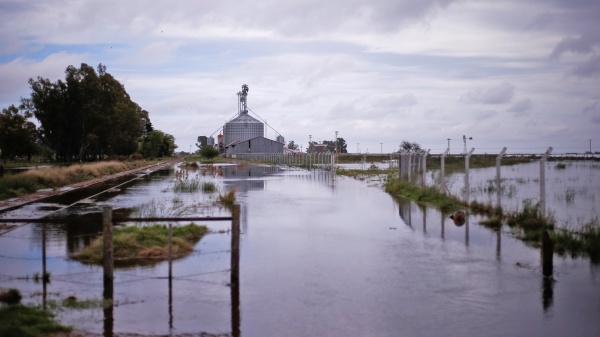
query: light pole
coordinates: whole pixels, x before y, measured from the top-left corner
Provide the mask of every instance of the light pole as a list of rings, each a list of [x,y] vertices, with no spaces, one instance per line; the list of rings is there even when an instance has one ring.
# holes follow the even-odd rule
[[[381,147],[381,155],[382,153],[382,144],[384,143],[380,143]]]
[[[448,138],[447,140],[448,142],[447,151],[448,149],[448,154],[450,154],[450,140],[452,139]]]
[[[312,147],[311,145],[312,135],[309,135],[309,144],[307,149],[307,153],[310,153],[310,151]]]

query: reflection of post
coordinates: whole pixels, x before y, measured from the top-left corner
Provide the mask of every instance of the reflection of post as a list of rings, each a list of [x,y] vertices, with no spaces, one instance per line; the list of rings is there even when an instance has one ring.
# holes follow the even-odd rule
[[[104,310],[104,337],[112,337],[113,335],[114,322],[113,315],[113,263],[114,265],[113,256],[112,217],[112,208],[107,206],[103,207],[103,238],[104,242],[103,246],[104,288],[103,297],[105,301]]]
[[[496,232],[497,236],[496,245],[496,259],[499,260],[501,259],[501,231],[499,228]]]
[[[468,246],[469,246],[469,227],[470,221],[469,222],[470,215],[469,217],[468,211],[465,215],[465,245]]]
[[[169,258],[168,265],[168,297],[169,304],[168,302],[169,320],[169,328],[173,330],[173,314],[172,281],[172,225],[173,224],[169,223],[168,228],[168,260]]]
[[[545,153],[542,157],[540,161],[540,207],[542,214],[546,215],[545,200],[545,165],[548,157],[552,150],[552,147],[549,147]]]
[[[547,229],[542,236],[542,243],[541,256],[542,260],[543,280],[542,289],[542,299],[544,310],[546,310],[552,305],[553,299],[553,261],[554,245],[552,240],[549,235]]]
[[[423,208],[422,206],[423,223],[423,231],[424,233],[428,232],[426,230],[426,214],[427,208],[425,205]]]
[[[239,252],[240,244],[240,204],[234,204],[232,210],[232,226],[231,249],[231,295],[232,317],[231,316],[232,324],[232,336],[237,337],[241,335],[240,327],[241,323],[240,311],[239,284],[239,258],[240,250]]]
[[[46,223],[42,223],[42,259],[43,263],[42,268],[42,272],[43,294],[43,309],[46,310],[47,290],[47,281],[49,281],[49,279],[47,275],[46,258]]]
[[[501,159],[504,155],[506,152],[507,148],[505,146],[498,155],[496,159],[496,179],[497,199],[497,207],[500,208],[501,206],[501,182],[500,167]]]
[[[441,238],[444,239],[445,237],[445,221],[446,215],[443,213],[441,213]]]

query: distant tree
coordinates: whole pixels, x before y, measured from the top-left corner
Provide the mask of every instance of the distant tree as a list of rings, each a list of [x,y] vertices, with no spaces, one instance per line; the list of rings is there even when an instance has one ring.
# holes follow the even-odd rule
[[[14,159],[15,156],[22,156],[27,155],[30,161],[32,155],[36,150],[37,133],[35,124],[27,120],[33,116],[28,112],[20,112],[18,108],[11,104],[8,108],[2,110],[0,117],[0,150],[2,158],[5,163],[7,159]]]
[[[195,145],[200,149],[201,149],[205,146],[208,145],[208,137],[204,136],[199,136],[197,139],[197,143]]]
[[[347,153],[347,146],[346,141],[342,138],[338,137],[337,142],[336,141],[324,140],[321,144],[326,144],[328,149],[331,153],[336,151],[336,147],[340,152],[341,153]]]
[[[297,144],[292,140],[288,143],[288,146],[287,144],[288,149],[293,150],[297,150],[299,149],[299,145]]]
[[[417,152],[421,151],[422,150],[420,145],[418,143],[414,142],[411,143],[411,142],[404,140],[403,140],[400,145],[400,151]]]
[[[147,158],[152,158],[165,157],[172,156],[176,148],[175,141],[174,137],[159,130],[155,130],[148,133],[144,142],[142,149],[142,155]]]
[[[219,150],[212,145],[204,145],[200,150],[200,154],[204,157],[208,159],[211,159],[219,155]]]

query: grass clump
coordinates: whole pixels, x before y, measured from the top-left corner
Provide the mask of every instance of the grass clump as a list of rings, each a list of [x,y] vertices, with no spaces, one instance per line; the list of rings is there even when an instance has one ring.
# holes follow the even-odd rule
[[[450,210],[458,210],[463,204],[459,199],[453,196],[445,194],[435,187],[429,186],[422,187],[405,180],[393,177],[386,182],[385,188],[386,192],[396,196],[402,196],[420,202],[431,204],[445,211]]]
[[[63,326],[56,322],[52,313],[36,307],[26,306],[19,304],[14,304],[0,308],[0,336],[38,337],[47,335],[52,333],[65,332],[69,332],[73,329],[67,326]]]
[[[554,247],[557,253],[561,255],[569,254],[574,257],[585,255],[589,256],[592,263],[600,264],[600,218],[595,218],[586,223],[581,231],[575,231],[563,229],[561,230],[556,230],[551,233],[551,237],[554,242]]]
[[[206,193],[213,193],[217,191],[217,185],[213,182],[203,182],[201,186],[203,192]]]
[[[143,227],[133,227],[115,228],[113,235],[113,251],[116,266],[122,261],[124,265],[135,261],[144,262],[148,260],[164,260],[168,258],[168,227],[164,225],[154,225]],[[193,247],[207,232],[207,227],[190,224],[185,226],[176,226],[172,228],[172,252],[174,257],[181,257],[193,251]],[[97,264],[102,264],[103,260],[103,236],[93,240],[91,244],[80,251],[70,257],[84,263]]]
[[[174,191],[180,193],[190,193],[195,192],[199,190],[201,185],[199,179],[190,179],[184,178],[186,179],[177,179],[175,182],[174,187]]]
[[[510,227],[517,225],[525,229],[534,229],[538,228],[545,229],[554,227],[555,221],[552,216],[546,216],[542,211],[539,203],[534,203],[529,199],[523,201],[523,206],[522,210],[507,215],[507,222]]]
[[[224,206],[226,208],[231,209],[234,204],[235,204],[236,200],[236,191],[237,190],[233,189],[223,195],[221,194],[219,195],[218,202]]]
[[[14,288],[10,288],[12,289],[4,290],[0,290],[0,302],[10,304],[16,304],[20,302],[22,298],[22,296],[19,290]]]

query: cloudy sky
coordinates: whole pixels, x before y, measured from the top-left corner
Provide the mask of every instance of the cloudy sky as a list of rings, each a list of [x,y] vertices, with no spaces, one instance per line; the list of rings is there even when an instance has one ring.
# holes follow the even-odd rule
[[[543,152],[551,145],[556,153],[589,150],[590,141],[594,151],[600,151],[600,0],[327,0],[181,0],[177,1],[147,0],[0,0],[0,107],[5,108],[30,95],[27,79],[39,76],[53,80],[63,79],[66,66],[106,64],[108,71],[123,84],[133,100],[149,112],[154,127],[174,135],[180,150],[188,151],[199,135],[217,135],[220,127],[237,113],[237,94],[243,84],[249,85],[248,107],[270,125],[266,137],[274,139],[278,133],[306,148],[310,134],[313,140],[333,140],[335,131],[348,142],[349,152],[388,152],[396,150],[402,140],[416,142],[435,153],[445,151],[450,137],[451,153],[463,152],[463,134],[474,139],[466,144],[477,153],[497,153],[504,145],[512,152]]]

